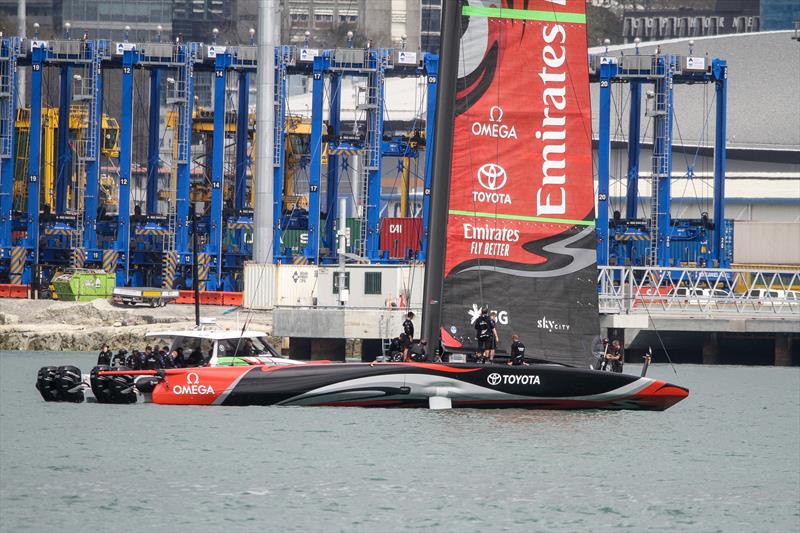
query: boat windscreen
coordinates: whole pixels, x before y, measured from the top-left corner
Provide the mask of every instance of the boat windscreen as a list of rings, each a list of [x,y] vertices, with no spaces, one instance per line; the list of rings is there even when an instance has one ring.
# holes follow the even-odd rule
[[[237,356],[244,357],[260,355],[275,356],[281,356],[269,343],[265,337],[258,337],[256,338],[243,338],[223,339],[218,342],[218,357],[232,357]]]

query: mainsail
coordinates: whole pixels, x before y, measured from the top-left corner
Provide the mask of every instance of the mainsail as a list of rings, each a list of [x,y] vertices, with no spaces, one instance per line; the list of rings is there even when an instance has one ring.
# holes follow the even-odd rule
[[[596,245],[592,167],[590,102],[587,59],[585,0],[530,0],[476,1],[462,2],[461,42],[459,48],[459,74],[454,127],[442,312],[442,342],[446,348],[468,348],[476,345],[473,323],[482,304],[498,312],[498,331],[501,336],[500,348],[508,348],[512,332],[521,336],[529,355],[577,366],[587,366],[599,332],[596,280]]]

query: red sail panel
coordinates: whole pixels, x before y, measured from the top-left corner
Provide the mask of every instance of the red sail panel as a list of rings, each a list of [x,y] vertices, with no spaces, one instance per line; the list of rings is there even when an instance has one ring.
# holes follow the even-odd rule
[[[584,0],[506,0],[502,2],[464,2],[459,64],[462,68],[458,85],[446,250],[443,324],[449,338],[469,346],[476,306],[484,304],[499,312],[501,339],[508,345],[511,332],[520,334],[533,355],[579,364],[585,361],[593,338],[598,335],[595,278],[594,201],[591,150],[591,123]]]

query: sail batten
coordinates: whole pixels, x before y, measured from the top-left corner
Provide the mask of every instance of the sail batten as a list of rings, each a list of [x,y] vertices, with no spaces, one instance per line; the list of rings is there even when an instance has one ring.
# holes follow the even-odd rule
[[[442,336],[445,347],[469,349],[476,344],[473,323],[481,304],[497,311],[501,348],[509,346],[511,333],[520,334],[531,356],[586,367],[599,331],[596,282],[596,243],[591,151],[591,123],[584,0],[527,0],[479,1],[462,2],[462,30],[453,138],[442,307]]]

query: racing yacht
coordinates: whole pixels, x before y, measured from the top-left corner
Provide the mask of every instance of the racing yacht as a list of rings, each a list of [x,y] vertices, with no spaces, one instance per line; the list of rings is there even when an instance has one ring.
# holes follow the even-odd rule
[[[212,353],[206,366],[155,370],[95,369],[86,380],[75,367],[44,367],[36,384],[46,400],[81,401],[89,387],[100,402],[129,403],[140,399],[158,404],[407,407],[432,407],[665,410],[688,396],[688,389],[657,379],[598,370],[592,352],[600,333],[597,299],[595,211],[591,154],[591,125],[584,0],[452,0],[443,4],[442,50],[439,83],[435,139],[427,139],[434,158],[427,251],[422,334],[432,348],[441,346],[442,354],[475,353],[472,310],[487,304],[498,313],[503,331],[516,333],[523,339],[532,358],[527,365],[457,363],[453,362],[367,363],[296,362],[281,357],[261,339],[262,333],[194,335]],[[263,356],[238,355],[239,346],[247,339],[258,339]],[[187,336],[173,334],[173,342],[186,342]]]

